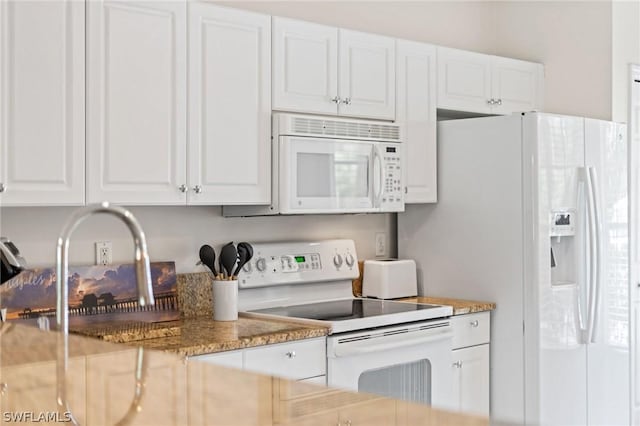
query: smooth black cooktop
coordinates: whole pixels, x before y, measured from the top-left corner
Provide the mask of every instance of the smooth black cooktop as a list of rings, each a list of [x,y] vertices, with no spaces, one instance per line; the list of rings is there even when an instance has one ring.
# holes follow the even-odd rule
[[[272,308],[262,309],[250,311],[255,313],[284,316],[294,318],[309,319],[327,321],[341,321],[374,317],[379,316],[439,308],[439,305],[433,305],[409,303],[392,301],[371,299],[348,299],[343,300],[323,302]]]

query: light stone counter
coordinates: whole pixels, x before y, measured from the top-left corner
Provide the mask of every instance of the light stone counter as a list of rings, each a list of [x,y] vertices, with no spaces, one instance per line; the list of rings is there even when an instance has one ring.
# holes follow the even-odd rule
[[[130,425],[327,425],[346,424],[348,419],[352,425],[487,425],[488,419],[450,413],[421,406],[365,394],[329,389],[211,365],[194,361],[185,362],[181,356],[144,349],[146,370],[140,409],[131,411]],[[135,372],[138,349],[71,334],[69,369],[67,377],[70,408],[82,425],[109,425],[117,423],[128,412],[135,390]],[[56,410],[56,354],[57,334],[30,327],[5,323],[0,330],[0,380],[2,384],[0,424],[12,420],[30,418],[33,424]]]

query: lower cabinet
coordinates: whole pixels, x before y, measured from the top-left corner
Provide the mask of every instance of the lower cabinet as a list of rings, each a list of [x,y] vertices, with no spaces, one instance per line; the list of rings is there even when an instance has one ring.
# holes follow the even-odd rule
[[[180,392],[187,387],[184,363],[176,363],[175,356],[155,353],[148,359],[136,349],[128,349],[120,352],[101,354],[87,357],[87,382],[91,384],[87,389],[87,405],[93,409],[87,414],[86,424],[117,424],[126,418],[134,424],[165,424],[182,425],[187,424],[187,396]],[[140,403],[140,409],[133,412],[132,407],[136,390],[136,374],[140,359],[147,368]]]
[[[36,423],[39,416],[50,415],[58,412],[57,401],[56,361],[40,362],[14,366],[2,367],[0,374],[2,390],[0,401],[3,417],[0,423],[14,423],[31,422]],[[77,421],[81,424],[87,424],[87,417],[85,395],[86,390],[85,371],[85,357],[69,359],[67,379],[67,398],[70,410]],[[28,414],[34,415],[31,419],[18,418]],[[64,414],[60,414],[59,421],[65,421]],[[36,406],[38,411],[33,411]]]
[[[488,416],[490,411],[490,312],[479,313],[456,316],[452,318],[454,332],[452,358],[453,384],[452,408],[465,413]]]

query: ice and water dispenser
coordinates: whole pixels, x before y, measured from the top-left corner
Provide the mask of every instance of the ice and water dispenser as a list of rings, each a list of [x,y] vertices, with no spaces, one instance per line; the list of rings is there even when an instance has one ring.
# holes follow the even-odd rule
[[[577,262],[578,258],[576,238],[576,211],[573,209],[557,210],[551,212],[550,231],[550,249],[551,285],[562,285],[575,284],[578,280],[577,274],[578,274]]]

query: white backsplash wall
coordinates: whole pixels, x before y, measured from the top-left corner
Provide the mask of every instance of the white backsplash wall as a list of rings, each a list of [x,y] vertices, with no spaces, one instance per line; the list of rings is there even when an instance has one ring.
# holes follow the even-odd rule
[[[137,218],[145,232],[152,261],[175,261],[178,273],[197,272],[206,270],[203,266],[195,266],[201,244],[210,244],[217,249],[230,241],[245,241],[252,242],[344,238],[355,240],[358,257],[362,259],[375,257],[375,233],[387,233],[387,253],[391,256],[396,254],[395,214],[317,215],[282,217],[222,218],[220,207],[159,207],[128,207]],[[64,224],[75,207],[17,208],[2,207],[0,211],[0,234],[14,241],[30,266],[50,266],[55,264],[55,253],[56,241]],[[113,246],[113,263],[131,262],[133,258],[133,245],[131,236],[124,223],[109,215],[102,214],[89,217],[72,234],[70,246],[70,263],[80,265],[95,264],[95,241],[111,241]]]

